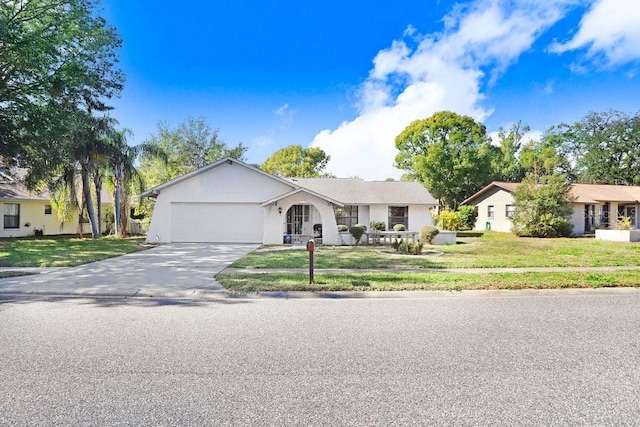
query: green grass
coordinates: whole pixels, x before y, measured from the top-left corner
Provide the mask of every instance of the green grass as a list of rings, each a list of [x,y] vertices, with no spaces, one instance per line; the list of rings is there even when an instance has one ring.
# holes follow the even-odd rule
[[[111,237],[105,237],[96,240],[85,238],[52,236],[50,237],[2,239],[0,243],[0,267],[63,267],[80,265],[145,249],[141,244],[145,237],[138,237],[122,239]]]
[[[461,237],[457,245],[441,246],[426,245],[422,256],[399,255],[389,247],[340,247],[320,246],[315,253],[315,263],[317,268],[373,269],[434,268],[488,268],[511,267],[575,267],[598,266],[621,266],[640,265],[640,244],[601,241],[587,238],[571,238],[549,239],[521,238],[506,233],[486,233],[480,237]],[[308,252],[301,250],[285,250],[276,249],[253,252],[231,266],[237,268],[304,268],[308,263]]]
[[[521,289],[599,288],[604,287],[640,287],[640,274],[636,271],[619,271],[602,273],[501,273],[481,274],[459,273],[387,273],[383,272],[373,273],[315,274],[315,284],[308,284],[308,275],[297,273],[229,274],[218,275],[217,279],[227,290],[244,292],[257,291],[360,291],[445,290],[459,291],[464,290]]]

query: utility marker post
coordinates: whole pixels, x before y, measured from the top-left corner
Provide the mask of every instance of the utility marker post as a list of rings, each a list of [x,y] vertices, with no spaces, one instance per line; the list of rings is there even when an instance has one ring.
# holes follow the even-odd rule
[[[314,282],[314,259],[315,241],[311,238],[307,243],[307,244],[306,248],[309,253],[309,284],[313,284]]]

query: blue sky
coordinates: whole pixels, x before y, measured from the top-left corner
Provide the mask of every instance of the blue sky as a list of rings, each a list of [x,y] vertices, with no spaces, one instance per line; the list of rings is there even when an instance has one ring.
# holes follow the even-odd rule
[[[189,117],[205,117],[227,145],[246,144],[249,163],[261,163],[277,149],[292,144],[320,147],[331,156],[328,170],[338,176],[357,176],[367,179],[399,178],[402,172],[393,168],[394,138],[412,121],[445,109],[472,116],[486,125],[490,134],[519,120],[532,126],[531,138],[537,138],[552,125],[580,120],[587,112],[614,109],[636,114],[640,107],[640,0],[479,0],[454,2],[449,0],[357,1],[192,1],[186,6],[163,0],[101,0],[102,15],[117,28],[123,39],[120,64],[128,79],[121,98],[113,101],[113,116],[135,134],[129,143],[138,144],[154,133],[160,120],[176,126]]]

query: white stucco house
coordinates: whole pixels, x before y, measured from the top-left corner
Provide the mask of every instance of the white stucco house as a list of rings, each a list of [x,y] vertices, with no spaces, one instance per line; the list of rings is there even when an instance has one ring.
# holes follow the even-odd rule
[[[629,218],[633,227],[638,227],[639,222],[640,198],[640,186],[582,184],[572,184],[570,192],[574,199],[571,221],[573,225],[573,234],[577,235],[591,233],[597,228],[605,228],[615,225],[618,218],[623,216]],[[504,232],[510,232],[512,224],[510,219],[515,211],[514,199],[512,194],[520,183],[492,182],[463,202],[463,204],[476,206],[478,213],[475,229],[480,230],[489,229]]]
[[[213,242],[279,244],[302,241],[308,238],[321,236],[324,244],[341,244],[337,224],[350,226],[360,223],[368,226],[373,221],[382,221],[389,227],[401,222],[415,231],[425,225],[432,225],[430,210],[438,203],[421,184],[413,182],[372,182],[354,178],[343,179],[337,178],[287,179],[275,176],[235,159],[226,158],[144,192],[143,196],[157,198],[146,241],[153,243],[182,242]]]

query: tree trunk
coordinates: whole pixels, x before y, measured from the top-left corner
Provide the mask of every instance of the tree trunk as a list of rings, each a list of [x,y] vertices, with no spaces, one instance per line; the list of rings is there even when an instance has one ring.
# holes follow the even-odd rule
[[[99,171],[94,174],[94,183],[96,194],[97,204],[96,208],[97,212],[97,224],[98,232],[101,236],[102,232],[102,217],[101,200],[102,180],[102,176]]]
[[[122,237],[123,233],[122,229],[121,212],[121,203],[123,182],[124,178],[123,169],[123,165],[120,163],[114,166],[115,187],[114,196],[114,213],[115,235]]]
[[[81,161],[82,172],[81,174],[84,199],[92,230],[92,238],[97,239],[100,237],[98,229],[95,211],[91,195],[90,177],[90,173],[89,158],[87,157]]]

